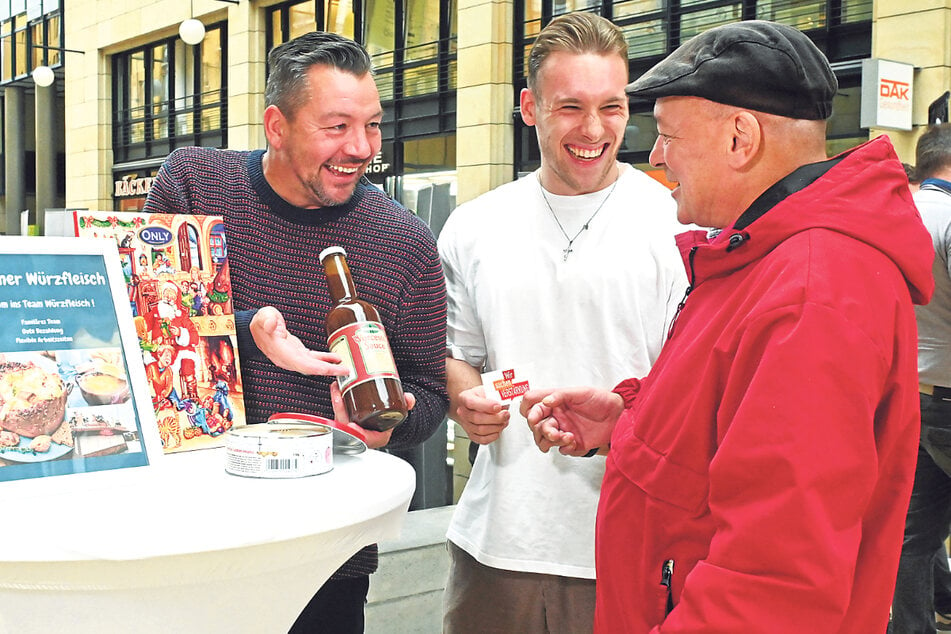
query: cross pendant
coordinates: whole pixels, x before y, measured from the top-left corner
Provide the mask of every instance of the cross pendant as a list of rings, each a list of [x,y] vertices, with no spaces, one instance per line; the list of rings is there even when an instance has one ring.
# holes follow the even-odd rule
[[[563,251],[563,262],[566,261],[570,253],[573,252],[570,245],[565,249]]]

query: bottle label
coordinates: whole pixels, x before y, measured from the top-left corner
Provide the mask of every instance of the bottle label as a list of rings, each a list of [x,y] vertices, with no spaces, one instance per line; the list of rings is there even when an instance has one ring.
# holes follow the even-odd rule
[[[329,350],[343,358],[342,365],[350,370],[349,375],[336,377],[342,392],[362,383],[380,378],[399,378],[389,344],[382,323],[371,321],[365,321],[347,325],[333,332],[329,338]]]

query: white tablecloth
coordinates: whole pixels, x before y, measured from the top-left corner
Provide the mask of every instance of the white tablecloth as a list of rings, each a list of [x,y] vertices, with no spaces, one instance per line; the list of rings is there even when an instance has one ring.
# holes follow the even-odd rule
[[[373,450],[357,456],[335,456],[335,468],[326,474],[296,479],[263,479],[238,477],[224,472],[224,449],[213,449],[166,456],[151,467],[0,483],[0,515],[5,521],[0,533],[0,632],[14,634],[142,632],[248,633],[286,632],[303,606],[332,572],[363,546],[397,536],[415,486],[414,470],[400,459]]]

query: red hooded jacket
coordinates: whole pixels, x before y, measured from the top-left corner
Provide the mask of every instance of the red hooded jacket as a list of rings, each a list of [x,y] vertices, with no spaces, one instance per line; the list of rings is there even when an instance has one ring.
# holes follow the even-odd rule
[[[658,360],[644,381],[629,380],[616,388],[628,405],[614,430],[598,513],[596,631],[603,633],[723,633],[884,632],[893,591],[907,506],[914,475],[919,429],[916,326],[912,303],[927,303],[933,290],[931,240],[912,202],[904,173],[887,137],[881,137],[826,162],[801,168],[766,192],[733,226],[708,241],[702,231],[679,236],[693,287]]]

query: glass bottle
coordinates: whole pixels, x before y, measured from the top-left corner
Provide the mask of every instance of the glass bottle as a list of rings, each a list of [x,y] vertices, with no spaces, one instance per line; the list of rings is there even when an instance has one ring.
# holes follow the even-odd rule
[[[325,320],[329,350],[343,358],[342,364],[350,370],[349,374],[337,378],[350,419],[362,427],[382,432],[396,426],[407,417],[408,412],[401,384],[386,334],[375,307],[359,298],[347,263],[345,250],[340,246],[325,248],[318,256],[324,267],[331,298],[334,303]]]

